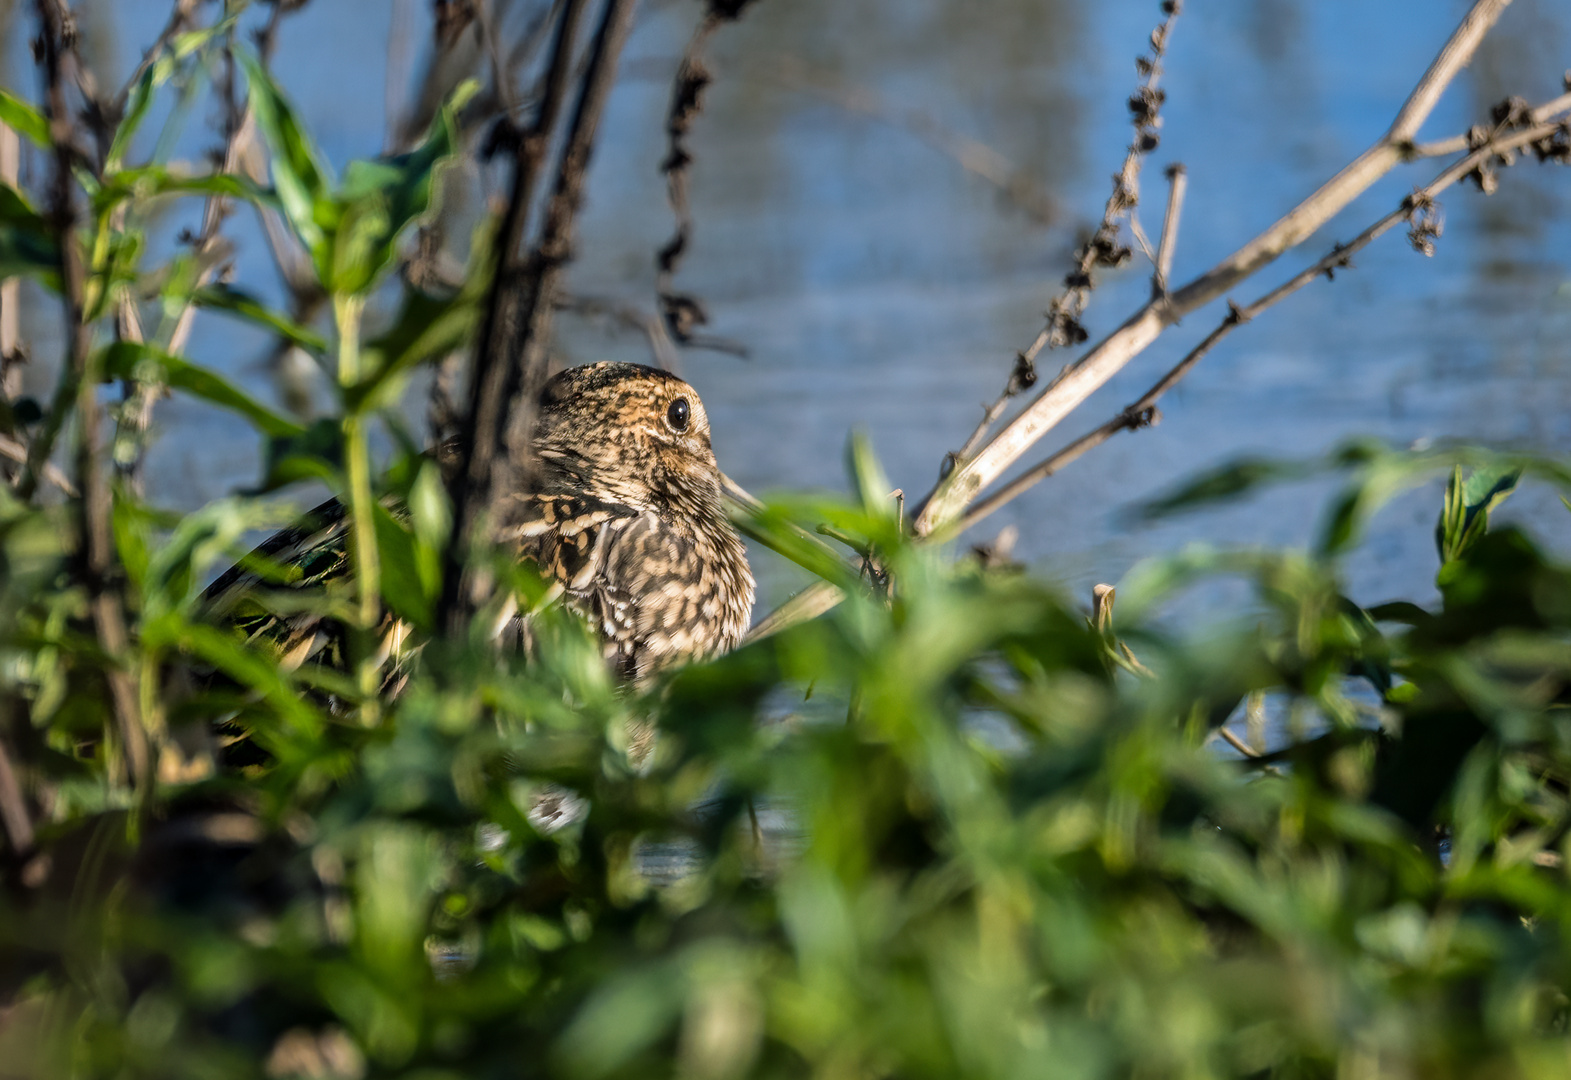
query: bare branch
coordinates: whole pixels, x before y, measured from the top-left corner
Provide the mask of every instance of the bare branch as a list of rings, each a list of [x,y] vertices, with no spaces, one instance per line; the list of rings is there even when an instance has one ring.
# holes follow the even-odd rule
[[[814,619],[832,609],[844,600],[844,593],[837,587],[825,581],[820,580],[805,588],[753,626],[745,637],[743,644],[749,644],[764,639],[792,626]]]
[[[1228,316],[1189,353],[1143,395],[1116,416],[1017,477],[995,493],[973,506],[960,520],[952,532],[958,533],[970,528],[1013,499],[1120,432],[1154,426],[1161,420],[1157,402],[1228,334],[1321,276],[1330,278],[1337,269],[1351,267],[1351,257],[1392,228],[1431,207],[1437,194],[1474,173],[1484,164],[1501,155],[1543,142],[1564,128],[1557,120],[1497,135],[1463,159],[1447,167],[1431,183],[1409,195],[1400,206],[1371,225],[1349,243],[1335,245],[1327,255],[1244,308],[1231,304]]]
[[[1511,0],[1480,0],[1469,12],[1441,50],[1401,108],[1384,141],[1395,146],[1412,143],[1424,121],[1433,110],[1447,86],[1470,60],[1478,47]]]
[[[969,460],[1016,396],[1033,387],[1039,378],[1034,364],[1041,350],[1077,346],[1089,337],[1081,322],[1095,286],[1094,272],[1099,268],[1117,268],[1130,258],[1130,250],[1119,241],[1119,222],[1128,219],[1132,236],[1151,254],[1136,215],[1139,199],[1139,178],[1143,156],[1159,146],[1160,109],[1166,98],[1159,85],[1162,64],[1181,5],[1175,0],[1164,0],[1164,20],[1150,34],[1151,55],[1137,58],[1136,69],[1142,81],[1128,101],[1134,133],[1121,168],[1113,177],[1113,188],[1106,202],[1101,222],[1092,236],[1077,249],[1072,270],[1065,277],[1063,290],[1053,299],[1046,314],[1047,323],[1027,349],[1017,353],[1013,369],[1000,396],[984,408],[984,416],[959,450],[946,456],[940,474],[949,477],[957,464]],[[1066,366],[1049,385],[1050,390],[1070,370]]]
[[[922,535],[959,516],[982,490],[993,483],[1038,440],[1149,345],[1174,321],[1222,296],[1236,284],[1310,236],[1351,201],[1406,158],[1411,149],[1411,137],[1431,109],[1446,84],[1466,62],[1509,0],[1477,0],[1403,107],[1393,129],[1288,214],[1215,267],[1159,302],[1149,303],[1073,365],[972,458],[963,461],[935,489],[916,520],[916,531]]]
[[[107,108],[110,120],[117,124],[122,116],[128,100],[135,87],[163,51],[191,20],[201,0],[175,0],[170,16],[154,43],[145,51],[131,74]]]
[[[1179,222],[1187,187],[1187,175],[1183,165],[1174,163],[1165,171],[1171,185],[1153,274],[1153,299],[1160,299],[1166,296],[1177,241]]]
[[[501,51],[501,44],[487,9],[487,5],[483,2],[472,5],[470,9],[474,17],[476,26],[492,68],[495,94],[502,113],[512,115],[516,108],[511,85],[510,71]]]
[[[630,304],[604,297],[568,295],[558,295],[555,304],[557,309],[585,316],[608,316],[624,326],[637,331],[646,338],[655,366],[676,373],[680,368],[680,357],[668,333],[664,321]]]
[[[76,234],[73,135],[73,119],[66,103],[62,59],[69,29],[57,0],[36,0],[40,61],[43,67],[50,136],[54,157],[50,188],[49,211],[60,253],[61,286],[64,299],[66,355],[62,380],[74,383],[78,436],[76,467],[80,491],[80,545],[78,553],[95,631],[107,660],[104,673],[110,692],[114,723],[132,787],[143,788],[152,782],[150,746],[142,721],[135,675],[121,666],[128,643],[124,611],[114,580],[116,557],[110,521],[111,501],[99,454],[100,413],[96,382],[90,369],[91,329],[84,321],[85,267]],[[36,440],[23,479],[23,497],[30,498],[48,455],[44,440]],[[64,409],[65,401],[57,399],[57,407]]]
[[[165,392],[162,386],[128,378],[115,436],[112,458],[118,473],[140,492],[145,454],[145,439],[152,420],[153,406]],[[225,143],[216,175],[229,175],[241,171],[254,134],[254,118],[249,99],[242,107],[236,92],[234,58],[227,47],[224,52],[224,74],[216,86],[222,105]],[[193,288],[200,288],[210,283],[221,270],[221,228],[228,214],[228,199],[215,193],[205,200],[201,230],[190,244],[199,268]],[[172,321],[166,321],[165,349],[175,355],[183,351],[190,336],[197,308],[189,296]],[[130,293],[122,292],[119,305],[120,336],[122,340],[144,340]],[[134,331],[126,333],[126,322],[136,319]]]
[[[1218,735],[1234,749],[1246,757],[1251,758],[1261,757],[1260,753],[1246,743],[1227,727],[1223,726],[1216,729]]]
[[[43,466],[43,478],[67,496],[74,498],[79,493],[68,476],[51,461],[46,461]],[[25,445],[11,436],[0,434],[0,456],[14,463],[23,464],[27,461],[28,451]]]
[[[481,539],[476,526],[495,504],[500,491],[527,491],[532,481],[531,442],[539,388],[544,382],[553,303],[562,269],[570,258],[575,219],[599,121],[614,82],[617,63],[631,25],[636,0],[608,0],[595,35],[553,189],[543,211],[538,238],[521,265],[517,256],[537,175],[550,141],[571,68],[573,34],[584,5],[580,0],[567,0],[560,20],[545,91],[535,125],[517,141],[513,189],[498,241],[498,268],[480,342],[466,423],[459,433],[453,541],[449,545],[439,619],[450,632],[458,632],[489,585],[465,572],[470,548]]]

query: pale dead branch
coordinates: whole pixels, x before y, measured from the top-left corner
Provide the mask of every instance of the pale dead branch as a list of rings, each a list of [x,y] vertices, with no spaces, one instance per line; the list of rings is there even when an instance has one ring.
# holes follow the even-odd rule
[[[1328,255],[1245,307],[1230,304],[1229,313],[1209,335],[1135,402],[1113,418],[1014,479],[998,491],[970,508],[953,529],[954,534],[970,528],[1016,497],[1118,433],[1153,426],[1161,419],[1156,403],[1229,333],[1321,276],[1330,277],[1337,269],[1350,267],[1351,256],[1403,221],[1411,221],[1414,247],[1430,255],[1439,225],[1431,223],[1437,194],[1476,173],[1494,159],[1548,140],[1564,129],[1562,120],[1548,120],[1520,130],[1496,134],[1473,152],[1445,169],[1431,182],[1405,198],[1401,206],[1379,219],[1347,244],[1336,244]],[[1535,117],[1546,114],[1543,106],[1530,114]],[[1565,101],[1564,110],[1571,114],[1571,101]]]
[[[1119,240],[1119,223],[1127,220],[1132,236],[1150,258],[1156,258],[1138,222],[1139,180],[1144,156],[1160,145],[1160,111],[1166,96],[1159,84],[1163,69],[1162,65],[1181,6],[1176,0],[1165,0],[1162,6],[1165,18],[1150,35],[1151,54],[1136,59],[1136,70],[1142,80],[1128,102],[1131,114],[1132,137],[1108,198],[1098,228],[1077,248],[1072,269],[1065,277],[1063,288],[1050,302],[1044,327],[1027,348],[1016,354],[1014,366],[999,397],[984,407],[983,417],[959,450],[945,456],[940,475],[948,478],[957,463],[969,460],[1018,394],[1034,387],[1038,379],[1035,362],[1043,349],[1066,348],[1084,343],[1089,337],[1081,321],[1088,307],[1097,269],[1119,267],[1131,257],[1130,249]],[[1071,370],[1067,365],[1048,385],[1049,391]]]
[[[1377,142],[1285,216],[1212,269],[1160,300],[1146,305],[1067,370],[973,456],[962,458],[930,495],[914,523],[921,536],[957,519],[977,496],[994,482],[1042,437],[1182,317],[1225,295],[1231,288],[1313,234],[1364,190],[1412,155],[1414,137],[1445,88],[1472,56],[1510,0],[1478,0],[1437,56],[1400,110],[1390,129]]]

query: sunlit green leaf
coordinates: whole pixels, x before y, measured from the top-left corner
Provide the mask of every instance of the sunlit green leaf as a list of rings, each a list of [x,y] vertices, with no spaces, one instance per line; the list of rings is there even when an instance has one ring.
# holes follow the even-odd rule
[[[274,205],[276,201],[271,193],[261,188],[245,177],[231,174],[181,175],[160,164],[122,170],[109,176],[92,194],[94,212],[101,215],[125,199],[147,199],[171,195],[221,196],[239,199],[257,205]]]
[[[1435,538],[1442,565],[1465,557],[1487,530],[1490,512],[1511,494],[1521,477],[1523,470],[1519,465],[1492,464],[1479,467],[1466,472],[1460,464],[1455,468],[1446,492],[1444,505],[1436,529]]]
[[[377,504],[373,510],[376,538],[379,551],[383,600],[394,613],[423,629],[430,629],[432,602],[435,598],[428,589],[426,577],[422,572],[415,538],[408,526],[394,518],[383,505]]]
[[[293,108],[281,93],[255,55],[248,50],[236,49],[235,54],[246,73],[252,107],[270,154],[273,183],[286,218],[309,251],[317,252],[325,240],[319,209],[331,199],[332,176],[319,150],[296,118]]]
[[[0,89],[0,120],[38,147],[46,149],[50,146],[48,122],[39,111],[29,104],[7,91]]]
[[[202,286],[192,294],[191,301],[198,307],[226,312],[275,332],[293,343],[313,352],[324,353],[328,344],[319,334],[294,322],[285,314],[266,307],[260,300],[242,290],[226,284]]]
[[[103,353],[100,370],[106,378],[136,378],[167,385],[245,417],[263,434],[275,439],[299,436],[306,430],[299,424],[262,405],[227,381],[214,373],[149,345],[122,341],[108,346]]]
[[[333,236],[330,262],[318,261],[318,271],[336,292],[363,293],[391,264],[396,255],[396,241],[404,229],[431,208],[439,169],[456,149],[455,111],[478,91],[478,84],[471,80],[461,85],[438,113],[424,141],[409,153],[386,159],[352,161],[346,168],[343,182],[334,198],[340,209]]]
[[[124,114],[115,131],[105,162],[105,172],[112,174],[121,168],[126,154],[151,104],[154,90],[168,79],[174,68],[174,62],[169,57],[158,57],[144,72],[134,85],[127,100]]]

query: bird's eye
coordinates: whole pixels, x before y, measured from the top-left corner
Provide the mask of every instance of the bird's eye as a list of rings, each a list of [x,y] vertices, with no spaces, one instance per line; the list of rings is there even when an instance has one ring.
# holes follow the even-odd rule
[[[688,400],[684,397],[677,397],[669,404],[666,415],[667,422],[675,432],[685,432],[689,426],[691,409]]]

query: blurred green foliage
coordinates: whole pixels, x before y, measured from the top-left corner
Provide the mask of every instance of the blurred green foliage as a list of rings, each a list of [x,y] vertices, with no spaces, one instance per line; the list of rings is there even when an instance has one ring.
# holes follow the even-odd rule
[[[586,628],[549,606],[536,615],[537,655],[499,658],[483,638],[425,641],[402,696],[381,702],[356,671],[290,665],[204,616],[201,585],[288,515],[262,494],[235,496],[181,517],[115,490],[114,528],[134,635],[129,655],[109,658],[94,635],[74,554],[73,504],[24,503],[0,485],[0,740],[34,838],[8,841],[0,868],[0,1075],[35,1077],[850,1077],[1563,1076],[1571,1065],[1568,828],[1571,824],[1571,568],[1489,514],[1522,478],[1571,488],[1565,464],[1462,449],[1414,453],[1355,443],[1316,463],[1241,462],[1148,508],[1160,514],[1314,473],[1346,478],[1311,551],[1189,550],[1139,566],[1121,586],[1114,621],[1092,621],[1031,575],[922,547],[907,536],[872,452],[858,441],[851,450],[852,499],[776,499],[749,527],[848,593],[834,613],[637,691],[613,683]],[[296,595],[290,601],[360,627],[383,606],[428,629],[449,522],[435,466],[407,447],[374,488],[364,438],[406,373],[462,345],[473,331],[488,269],[483,242],[465,285],[449,297],[408,290],[389,331],[360,348],[359,302],[393,265],[401,232],[430,205],[432,172],[453,149],[450,109],[410,156],[352,165],[336,185],[282,96],[250,60],[246,76],[274,164],[272,189],[125,164],[130,131],[118,133],[82,236],[101,313],[125,290],[155,281],[171,311],[190,303],[254,321],[340,367],[340,415],[307,429],[154,341],[105,345],[96,368],[106,378],[149,379],[244,417],[271,446],[267,486],[315,476],[336,485],[356,521],[357,592]],[[187,267],[146,267],[137,221],[152,200],[218,192],[282,209],[336,308],[332,342],[233,287],[197,286]],[[1438,475],[1451,477],[1438,518],[1438,600],[1363,608],[1343,591],[1341,566],[1382,502]],[[22,193],[0,190],[0,270],[58,284],[58,244]],[[136,670],[158,783],[134,791],[118,758],[106,670]],[[1186,591],[1226,576],[1252,587],[1239,617],[1202,630],[1178,616]],[[199,63],[233,28],[177,40],[139,83],[122,124],[133,128],[174,64]],[[241,728],[264,754],[245,768],[218,768],[217,722]],[[26,102],[0,95],[0,119],[43,141],[48,127]],[[803,540],[819,526],[852,545],[866,574]],[[649,722],[660,730],[653,757],[634,766],[628,739]],[[538,602],[541,584],[525,568],[501,566],[503,584]],[[1213,738],[1245,716],[1247,756]],[[63,430],[64,392],[44,425]]]

